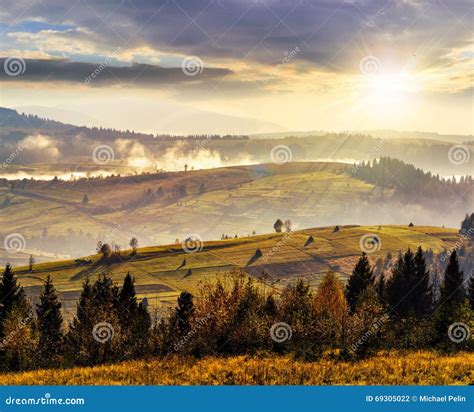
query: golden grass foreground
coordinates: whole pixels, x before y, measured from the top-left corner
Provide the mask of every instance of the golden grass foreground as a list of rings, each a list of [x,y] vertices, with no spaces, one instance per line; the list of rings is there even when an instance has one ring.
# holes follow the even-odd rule
[[[294,359],[288,356],[240,356],[224,358],[209,357],[202,359],[175,357],[164,359],[151,359],[125,362],[117,364],[59,370],[55,369],[0,375],[0,385],[382,385],[465,385],[474,383],[474,353],[459,353],[455,355],[439,355],[433,352],[421,351],[407,353],[393,352],[382,352],[368,359],[352,362],[329,359],[323,359],[313,362]]]

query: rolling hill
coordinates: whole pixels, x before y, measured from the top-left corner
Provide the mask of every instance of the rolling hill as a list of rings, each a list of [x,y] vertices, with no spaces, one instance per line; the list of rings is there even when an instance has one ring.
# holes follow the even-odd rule
[[[243,270],[261,282],[263,287],[278,290],[299,277],[303,277],[313,286],[317,286],[322,275],[329,270],[337,272],[343,281],[347,278],[361,253],[361,246],[368,236],[369,243],[364,246],[371,249],[370,259],[373,263],[379,258],[384,259],[389,251],[395,258],[398,251],[404,251],[409,247],[413,249],[420,245],[438,254],[460,242],[458,232],[452,229],[422,226],[341,226],[337,231],[334,226],[216,241],[192,242],[187,246],[176,244],[139,248],[137,256],[132,256],[129,251],[122,251],[120,257],[106,264],[100,261],[98,254],[82,259],[36,264],[31,272],[25,266],[14,269],[30,298],[36,300],[46,276],[51,275],[60,293],[64,305],[69,314],[73,311],[84,280],[89,276],[92,280],[102,273],[109,273],[119,285],[128,271],[135,276],[139,297],[146,297],[151,308],[160,310],[174,304],[179,293],[184,290],[196,293],[203,283],[226,277],[234,269]],[[379,238],[375,244],[369,242],[375,238]]]
[[[141,246],[172,243],[194,233],[207,240],[271,232],[276,219],[291,220],[294,228],[314,227],[357,223],[363,225],[394,224],[414,222],[418,225],[429,225],[435,222],[439,225],[457,227],[460,219],[466,212],[465,204],[448,191],[445,198],[454,198],[450,208],[441,212],[435,201],[419,203],[420,199],[407,202],[390,188],[382,188],[355,178],[347,164],[331,162],[303,162],[278,165],[270,164],[175,172],[147,173],[138,175],[101,177],[68,181],[57,179],[48,181],[26,180],[0,180],[0,232],[3,236],[0,252],[0,263],[26,264],[31,253],[40,262],[83,256],[94,253],[98,240],[126,248],[132,236],[137,237]],[[21,247],[8,249],[8,235],[18,239]]]

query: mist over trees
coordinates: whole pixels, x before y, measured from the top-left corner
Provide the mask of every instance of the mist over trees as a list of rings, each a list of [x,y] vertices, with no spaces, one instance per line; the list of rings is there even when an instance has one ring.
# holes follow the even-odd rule
[[[410,196],[417,194],[423,197],[433,199],[442,204],[447,190],[451,191],[461,198],[467,200],[472,198],[472,190],[473,180],[471,175],[461,176],[458,180],[455,177],[446,179],[442,178],[438,175],[434,175],[430,172],[425,172],[421,169],[397,159],[389,157],[382,157],[371,162],[363,162],[353,167],[352,170],[355,176],[363,180],[384,188],[392,188],[396,190],[398,195],[403,195]]]

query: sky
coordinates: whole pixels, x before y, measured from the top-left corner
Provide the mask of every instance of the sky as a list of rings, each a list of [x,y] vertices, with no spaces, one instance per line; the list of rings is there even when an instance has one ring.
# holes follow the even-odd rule
[[[474,134],[473,77],[474,37],[474,6],[472,1],[455,0],[104,0],[3,0],[0,6],[0,106],[38,110],[58,116],[76,116],[79,122],[151,132],[265,132],[291,130],[357,130],[380,129],[414,130],[453,134]]]

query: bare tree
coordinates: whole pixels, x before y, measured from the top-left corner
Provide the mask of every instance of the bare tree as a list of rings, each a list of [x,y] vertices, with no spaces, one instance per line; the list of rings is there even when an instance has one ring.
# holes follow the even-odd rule
[[[31,254],[29,257],[29,271],[31,272],[33,270],[33,266],[36,262],[36,261],[33,255]]]

